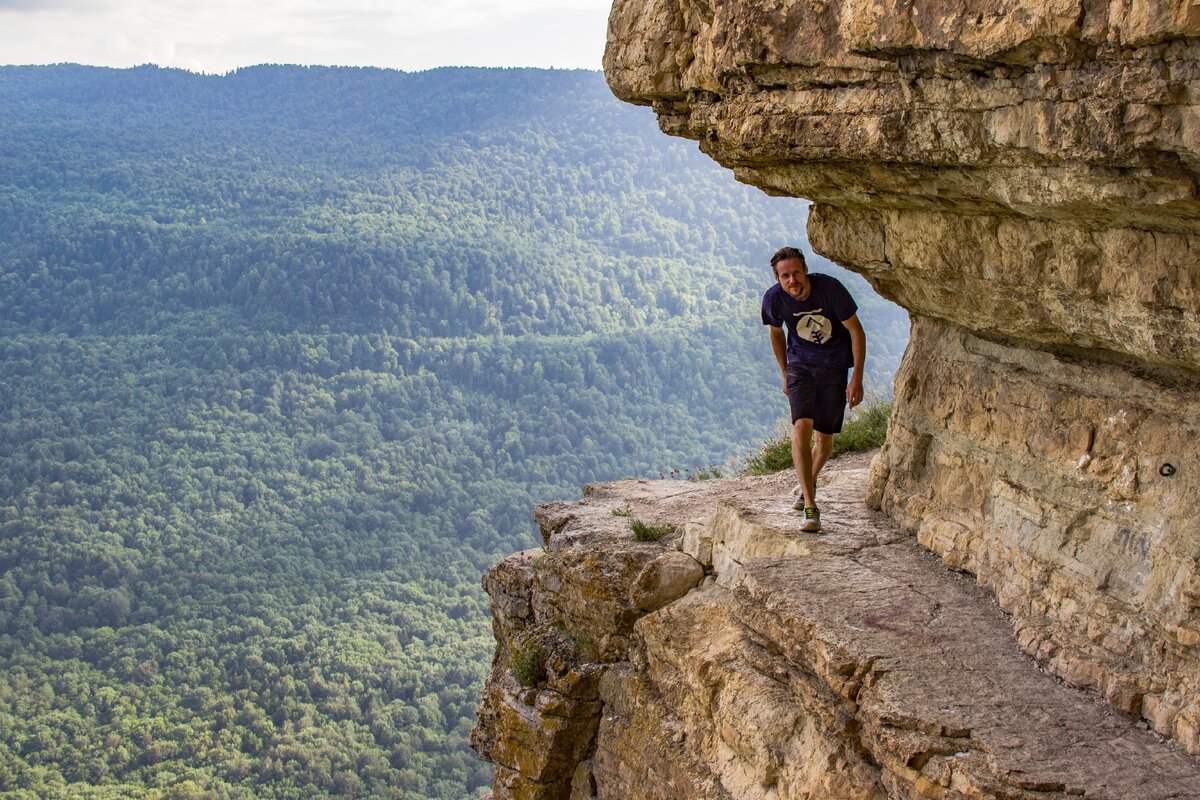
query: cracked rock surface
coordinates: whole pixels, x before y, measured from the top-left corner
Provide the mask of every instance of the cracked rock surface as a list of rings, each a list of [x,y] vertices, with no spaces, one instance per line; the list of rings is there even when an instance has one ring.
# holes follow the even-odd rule
[[[949,569],[883,514],[866,505],[868,457],[852,456],[829,463],[819,493],[825,531],[819,535],[800,533],[788,475],[702,482],[628,481],[590,486],[578,502],[550,504],[537,512],[548,542],[545,550],[516,555],[493,568],[484,581],[492,599],[498,649],[472,741],[497,767],[495,798],[763,798],[958,798],[1159,800],[1200,797],[1200,762],[1094,694],[1069,687],[1045,672],[1016,646],[1012,621],[970,576]],[[629,599],[643,567],[666,555],[677,561],[685,554],[703,564],[708,577],[678,598],[647,614]],[[524,641],[541,635],[546,654],[546,674],[526,687],[515,678],[513,659]],[[654,542],[635,542],[628,523],[634,518],[675,531]]]

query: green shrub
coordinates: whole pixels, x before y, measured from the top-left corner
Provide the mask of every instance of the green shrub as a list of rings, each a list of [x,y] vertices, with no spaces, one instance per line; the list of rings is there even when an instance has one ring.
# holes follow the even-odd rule
[[[869,450],[882,445],[886,438],[887,424],[893,405],[891,400],[871,399],[850,413],[851,417],[844,425],[842,431],[834,436],[832,458],[846,453]],[[793,467],[790,431],[765,441],[759,450],[747,459],[742,475],[764,475]]]
[[[873,399],[868,401],[855,410],[850,420],[843,426],[843,430],[834,437],[832,457],[836,457],[844,453],[865,451],[881,446],[886,439],[888,422],[893,406],[892,400]]]
[[[748,457],[742,475],[766,475],[775,473],[793,466],[791,451],[790,433],[771,438],[765,441],[757,452]]]
[[[513,642],[510,652],[509,664],[510,669],[520,685],[527,688],[535,687],[545,676],[544,656],[542,646],[536,635],[531,632],[520,637]]]
[[[636,540],[641,541],[655,541],[664,536],[673,532],[673,527],[668,525],[649,525],[637,519],[631,521],[630,526]]]

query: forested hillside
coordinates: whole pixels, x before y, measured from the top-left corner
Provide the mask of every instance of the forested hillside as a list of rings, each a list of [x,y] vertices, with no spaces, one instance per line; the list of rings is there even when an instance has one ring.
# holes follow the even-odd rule
[[[0,68],[0,581],[0,795],[17,798],[475,798],[491,777],[465,744],[492,642],[478,576],[496,557],[534,545],[531,506],[597,480],[723,463],[771,433],[785,409],[758,308],[774,248],[803,241],[804,205],[740,186],[687,143],[662,136],[649,112],[617,103],[596,72],[446,69],[416,74],[345,68],[256,67],[217,78],[147,67],[126,71],[60,66]],[[816,261],[851,285],[870,338],[868,389],[884,394],[907,337],[907,317],[873,295],[862,280]]]

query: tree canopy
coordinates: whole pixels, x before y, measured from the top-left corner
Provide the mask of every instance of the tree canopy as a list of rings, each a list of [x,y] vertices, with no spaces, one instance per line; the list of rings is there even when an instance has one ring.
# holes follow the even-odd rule
[[[479,575],[495,559],[536,542],[528,514],[537,502],[576,494],[584,481],[665,474],[741,456],[770,433],[784,409],[758,306],[776,246],[802,243],[806,206],[739,185],[687,143],[661,136],[650,113],[613,100],[597,72],[449,69],[413,74],[371,69],[260,66],[217,77],[149,67],[121,70],[65,66],[0,68],[0,345],[0,794],[16,798],[469,798],[491,780],[465,743],[493,645]],[[862,279],[815,260],[851,286],[870,338],[869,387],[884,395],[907,338],[907,316],[876,297]]]

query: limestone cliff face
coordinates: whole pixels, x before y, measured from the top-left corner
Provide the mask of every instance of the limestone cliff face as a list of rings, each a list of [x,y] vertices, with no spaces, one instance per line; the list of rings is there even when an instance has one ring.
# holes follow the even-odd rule
[[[695,138],[706,153],[767,192],[813,199],[808,236],[816,250],[863,275],[913,314],[913,337],[895,385],[897,402],[888,444],[873,467],[868,498],[949,565],[974,574],[1015,618],[1020,647],[1070,684],[1091,688],[1196,754],[1200,746],[1200,334],[1200,3],[1182,0],[615,0],[604,67],[614,92],[630,102],[652,104],[666,133]]]

